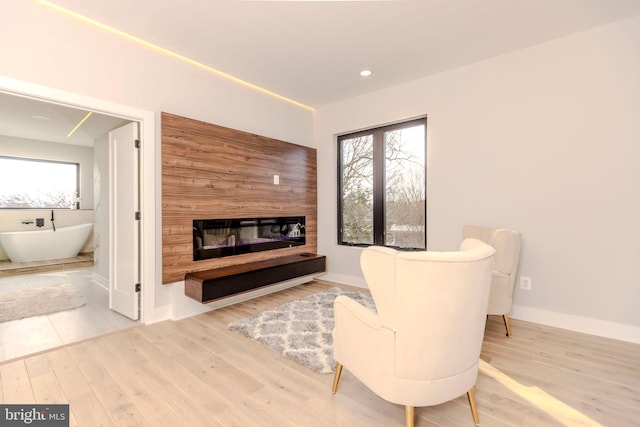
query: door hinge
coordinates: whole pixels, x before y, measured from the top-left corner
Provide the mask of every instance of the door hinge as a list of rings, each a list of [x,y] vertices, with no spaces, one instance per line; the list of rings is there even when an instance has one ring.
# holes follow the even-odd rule
[[[139,211],[135,212],[135,220],[141,220],[141,213],[142,212]]]
[[[134,145],[136,149],[140,149],[141,143],[140,139],[136,139],[134,142]]]
[[[140,283],[136,283],[135,286],[135,292],[140,292],[141,290],[141,285]]]

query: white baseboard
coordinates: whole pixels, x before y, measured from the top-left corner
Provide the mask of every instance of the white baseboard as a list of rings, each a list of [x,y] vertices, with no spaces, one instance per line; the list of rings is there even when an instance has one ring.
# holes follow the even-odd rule
[[[623,341],[640,344],[640,327],[624,324],[579,316],[572,315],[533,308],[524,306],[513,305],[510,317],[516,319],[544,325],[579,332]]]
[[[522,306],[514,305],[510,314],[512,318],[539,324],[599,336],[634,343],[640,343],[640,327],[590,318],[543,310]],[[317,279],[324,280],[346,285],[364,288],[367,289],[366,281],[361,277],[350,276],[331,273],[326,273]]]
[[[94,283],[108,291],[109,291],[109,279],[99,274],[97,274],[94,270],[92,278],[93,283]]]
[[[316,278],[318,279],[345,285],[368,289],[368,287],[364,278],[355,276],[343,275],[328,272]]]
[[[202,304],[189,298],[184,295],[184,281],[173,284],[175,293],[172,299],[172,307],[162,307],[157,309],[153,318],[145,319],[146,324],[168,319],[177,320],[254,298],[308,282],[315,278],[340,284],[367,289],[365,278],[331,273],[325,273],[318,275],[307,276],[261,288],[252,291],[226,298],[207,304]],[[511,318],[553,327],[604,337],[634,343],[640,344],[640,327],[630,325],[532,308],[524,306],[514,305],[510,314]]]
[[[160,307],[155,307],[147,312],[142,313],[144,321],[143,323],[148,325],[171,319],[171,308],[168,304]]]

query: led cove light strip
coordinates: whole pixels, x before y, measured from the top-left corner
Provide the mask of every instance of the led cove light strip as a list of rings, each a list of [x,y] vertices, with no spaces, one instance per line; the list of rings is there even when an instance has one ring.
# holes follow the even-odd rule
[[[231,81],[262,93],[292,104],[310,111],[314,111],[314,108],[288,98],[240,79],[194,60],[139,38],[117,29],[55,4],[47,0],[34,0],[38,3],[104,30],[111,32],[151,49],[162,53],[174,58],[212,73]]]
[[[70,132],[67,136],[67,137],[71,137],[76,130],[94,113],[92,112],[88,112],[84,117]]]

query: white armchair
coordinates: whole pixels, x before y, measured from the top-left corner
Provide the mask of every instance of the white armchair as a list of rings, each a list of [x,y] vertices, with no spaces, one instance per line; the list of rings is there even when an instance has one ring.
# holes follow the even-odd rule
[[[491,245],[496,250],[488,308],[488,315],[502,315],[505,326],[507,336],[511,337],[511,330],[509,316],[512,307],[513,293],[519,260],[522,236],[518,231],[500,228],[494,228],[470,225],[466,225],[463,229],[463,237],[479,239]]]
[[[474,421],[479,423],[474,391],[486,319],[494,249],[477,239],[465,239],[457,252],[402,252],[383,247],[371,246],[364,250],[361,256],[361,268],[376,305],[377,314],[345,296],[339,296],[334,302],[335,326],[333,333],[334,357],[337,362],[332,392],[336,394],[343,367],[347,369],[377,395],[388,401],[405,406],[407,427],[414,426],[414,406],[431,406],[446,402],[467,393]]]

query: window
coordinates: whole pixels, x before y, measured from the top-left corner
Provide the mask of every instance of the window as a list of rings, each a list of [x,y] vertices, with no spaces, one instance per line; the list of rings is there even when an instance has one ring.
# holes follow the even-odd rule
[[[356,246],[381,245],[405,249],[426,249],[426,117],[406,122],[341,136],[338,139],[339,150],[338,185],[339,203],[338,216],[338,244]]]
[[[77,203],[79,195],[79,163],[73,163],[0,156],[0,208],[14,208],[18,209],[41,208],[78,208]]]

